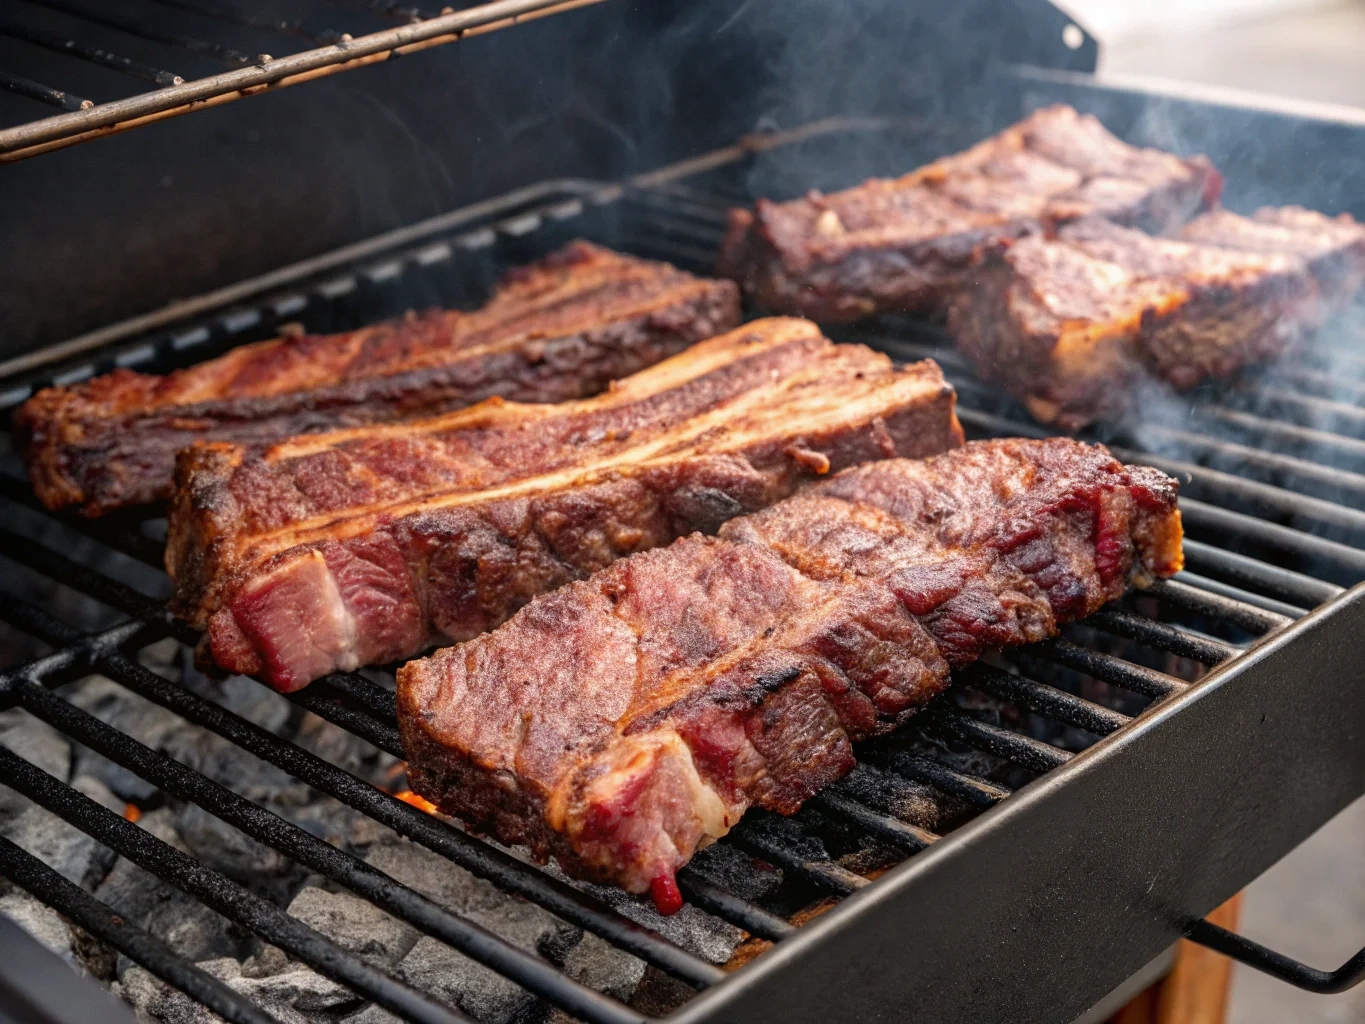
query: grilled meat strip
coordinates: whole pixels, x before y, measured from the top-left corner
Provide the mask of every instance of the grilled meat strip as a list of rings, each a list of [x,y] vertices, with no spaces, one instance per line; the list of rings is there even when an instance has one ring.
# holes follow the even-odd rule
[[[432,420],[297,438],[274,446],[199,444],[181,454],[167,555],[179,613],[207,629],[212,659],[228,671],[263,675],[281,690],[295,689],[325,673],[414,655],[439,639],[463,640],[497,625],[536,595],[602,568],[618,557],[665,543],[694,530],[715,531],[725,520],[786,498],[801,481],[871,459],[936,453],[961,443],[953,391],[932,361],[895,370],[887,357],[860,346],[835,346],[809,321],[776,319],[752,323],[621,381],[603,396],[555,406],[524,406],[495,400]]]
[[[947,685],[950,669],[970,664],[986,650],[1037,641],[1138,585],[1181,569],[1181,532],[1175,481],[1150,467],[1123,467],[1102,447],[1057,439],[979,441],[927,460],[885,460],[853,468],[756,514],[728,521],[716,539],[694,535],[657,550],[628,557],[588,579],[535,599],[501,628],[403,667],[398,674],[399,721],[413,789],[476,828],[558,860],[569,873],[652,895],[665,912],[679,905],[674,875],[699,847],[726,833],[752,805],[787,813],[854,766],[851,741],[892,730]]]
[[[265,441],[299,434],[440,413],[496,395],[529,402],[550,402],[593,395],[613,381],[740,323],[738,292],[732,283],[699,279],[666,264],[640,260],[578,241],[539,262],[508,273],[485,306],[471,313],[434,310],[337,335],[285,337],[237,348],[222,357],[160,377],[121,369],[83,384],[44,389],[22,406],[15,419],[27,448],[30,477],[41,500],[51,509],[75,504],[89,516],[170,497],[175,452],[197,440]]]
[[[1104,221],[1084,220],[1063,227],[1054,238],[1030,237],[983,254],[973,275],[972,289],[958,297],[949,315],[949,332],[985,377],[1005,385],[1038,420],[1072,431],[1101,416],[1119,416],[1129,410],[1147,382],[1154,379],[1184,390],[1210,378],[1227,378],[1240,368],[1278,355],[1320,320],[1321,306],[1312,273],[1302,256],[1279,252],[1242,251],[1151,236]]]
[[[939,160],[895,180],[873,180],[847,191],[778,203],[760,199],[754,211],[734,210],[718,262],[718,273],[736,279],[767,311],[800,314],[827,321],[853,320],[880,312],[943,313],[963,282],[974,254],[994,243],[1039,232],[1043,227],[1087,216],[1103,216],[1124,223],[1165,230],[1218,198],[1222,179],[1203,156],[1187,160],[1154,150],[1133,148],[1110,134],[1096,119],[1063,105],[1044,109],[962,153]]]
[[[1182,227],[1175,236],[1189,242],[1251,252],[1291,254],[1303,258],[1318,287],[1326,312],[1345,305],[1365,281],[1365,226],[1347,214],[1332,217],[1297,206],[1260,208],[1249,218],[1221,209],[1203,214]]]

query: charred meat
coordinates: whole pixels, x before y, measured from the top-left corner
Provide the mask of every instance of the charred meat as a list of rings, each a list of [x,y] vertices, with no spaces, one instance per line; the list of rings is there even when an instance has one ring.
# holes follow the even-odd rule
[[[739,298],[734,284],[697,278],[666,264],[636,259],[579,241],[504,278],[486,305],[471,313],[434,310],[342,334],[284,337],[238,348],[221,357],[162,377],[121,369],[83,384],[43,389],[15,414],[35,490],[49,509],[74,505],[90,516],[170,497],[176,451],[198,440],[266,441],[305,433],[441,413],[497,395],[524,402],[551,402],[593,395],[610,383],[740,323]]]
[[[1000,241],[1034,234],[1049,226],[1092,215],[1160,231],[1180,223],[1199,208],[1217,200],[1222,179],[1203,156],[1187,160],[1157,150],[1133,148],[1112,135],[1094,118],[1063,105],[1044,109],[962,153],[939,160],[895,180],[875,180],[846,191],[778,203],[760,199],[753,211],[733,210],[717,271],[735,279],[768,311],[803,314],[824,321],[847,321],[882,312],[943,313],[963,282],[974,255]]]
[[[570,873],[651,894],[663,911],[680,905],[674,875],[699,847],[726,833],[750,806],[787,813],[854,766],[851,741],[893,730],[947,685],[951,668],[967,665],[987,650],[1040,640],[1123,594],[1128,585],[1174,574],[1183,564],[1175,481],[1150,468],[1121,466],[1104,448],[1056,439],[979,441],[927,460],[882,460],[845,471],[757,514],[730,520],[715,538],[695,536],[617,562],[601,573],[534,600],[499,629],[401,668],[398,677],[399,718],[413,789],[476,828],[558,860]]]
[[[281,690],[295,689],[328,672],[412,656],[439,640],[463,640],[498,625],[534,596],[603,568],[618,557],[664,544],[695,530],[714,532],[725,520],[784,499],[800,482],[870,460],[937,453],[961,443],[953,391],[932,361],[895,369],[887,357],[860,346],[833,345],[807,320],[759,320],[627,378],[599,397],[556,405],[521,405],[494,400],[440,418],[296,438],[269,447],[202,443],[181,454],[166,563],[176,583],[176,610],[202,628],[213,660],[230,671],[263,675]]]
[[[1294,253],[1230,248],[1156,237],[1095,219],[1068,224],[1053,237],[1033,236],[983,254],[973,274],[972,288],[958,297],[949,315],[949,332],[985,378],[1004,384],[1039,421],[1072,431],[1097,418],[1123,415],[1148,381],[1155,380],[1182,390],[1278,355],[1321,319],[1318,287],[1306,259]]]

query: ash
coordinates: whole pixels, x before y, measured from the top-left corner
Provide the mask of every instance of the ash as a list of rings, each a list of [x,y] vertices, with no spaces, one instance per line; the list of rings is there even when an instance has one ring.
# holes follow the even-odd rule
[[[277,904],[345,950],[489,1024],[537,1024],[568,1019],[526,991],[206,813],[167,794],[21,710],[0,712],[0,744],[149,832]],[[83,710],[363,860],[453,911],[554,964],[572,979],[628,1003],[657,972],[602,940],[496,887],[219,738],[99,675],[63,686],[61,694]],[[230,987],[242,993],[283,1024],[393,1024],[397,1018],[264,942],[6,787],[0,786],[0,832]],[[185,649],[170,640],[141,651],[143,665],[378,786],[400,788],[403,764],[249,679],[209,680],[195,670]],[[136,964],[94,940],[23,890],[0,878],[0,910],[70,964],[101,981],[135,1008],[140,1020],[180,1024],[207,1024],[221,1019]],[[583,886],[614,908],[713,963],[725,963],[743,937],[741,931],[691,907],[666,920],[642,901],[613,889]]]

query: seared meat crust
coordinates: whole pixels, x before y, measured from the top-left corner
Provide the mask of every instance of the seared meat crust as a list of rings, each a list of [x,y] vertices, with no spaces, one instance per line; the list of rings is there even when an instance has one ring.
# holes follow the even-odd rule
[[[753,211],[733,210],[716,269],[736,281],[770,312],[797,313],[825,321],[850,321],[881,312],[943,313],[963,284],[974,255],[1000,242],[1037,233],[1048,227],[1086,216],[1106,217],[1120,223],[1164,231],[1218,198],[1222,179],[1203,156],[1186,160],[1157,150],[1133,148],[1110,134],[1095,118],[1063,105],[1047,108],[962,153],[935,162],[894,180],[875,179],[850,190],[780,203],[760,199]]]
[[[280,689],[294,689],[327,672],[411,656],[439,639],[462,640],[496,626],[536,595],[598,570],[623,555],[664,544],[695,529],[713,532],[726,520],[782,499],[803,481],[878,457],[933,454],[961,443],[953,391],[931,361],[896,370],[887,357],[860,346],[835,346],[806,320],[761,320],[704,343],[619,383],[599,397],[552,406],[525,406],[495,400],[435,419],[300,437],[270,447],[202,443],[181,454],[167,555],[178,613],[205,628],[213,660],[226,670],[267,676]]]
[[[732,283],[697,278],[668,265],[633,258],[578,241],[535,264],[508,273],[486,305],[473,313],[431,310],[343,334],[293,336],[239,347],[221,357],[161,377],[120,369],[82,384],[44,389],[22,406],[15,415],[36,492],[49,509],[73,505],[89,516],[170,497],[175,452],[198,440],[250,442],[439,413],[498,395],[524,402],[553,402],[595,394],[611,382],[740,323],[738,293]]]
[[[413,789],[474,827],[556,859],[573,874],[653,894],[662,909],[677,905],[674,874],[699,847],[724,834],[751,805],[788,813],[853,766],[852,741],[894,729],[947,685],[950,668],[968,664],[990,649],[1040,640],[1121,595],[1130,583],[1171,575],[1183,565],[1175,481],[1148,467],[1123,467],[1102,448],[1056,439],[980,441],[926,460],[887,459],[848,470],[754,515],[733,519],[714,538],[695,536],[617,562],[600,573],[534,600],[499,629],[402,667],[398,676],[399,718]]]

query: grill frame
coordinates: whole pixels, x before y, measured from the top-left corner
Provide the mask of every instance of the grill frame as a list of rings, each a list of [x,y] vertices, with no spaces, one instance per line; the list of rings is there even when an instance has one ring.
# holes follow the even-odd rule
[[[1108,828],[1102,837],[1038,827],[1039,820],[1054,820],[1080,830],[1092,808],[1111,814],[1116,801],[1093,796],[1093,786],[1138,792],[1154,778],[1169,790],[1183,781],[1174,773],[1140,769],[1168,748],[1189,755],[1209,733],[1208,716],[1248,710],[1247,691],[1266,695],[1265,705],[1308,734],[1329,716],[1362,717],[1360,698],[1332,703],[1325,691],[1334,685],[1347,691],[1354,646],[1339,655],[1330,642],[1345,624],[1359,626],[1365,588],[1348,592],[1276,570],[1304,591],[1334,595],[1323,606],[1189,688],[1138,675],[1162,700],[1138,722],[1121,725],[1072,699],[1063,712],[1116,731],[1083,753],[1069,757],[1046,745],[958,714],[949,727],[988,748],[993,744],[1023,764],[1031,757],[1044,776],[997,807],[944,838],[928,838],[894,819],[862,812],[863,827],[905,850],[932,845],[870,887],[835,864],[792,861],[792,848],[779,845],[783,824],[755,815],[758,824],[741,836],[744,847],[781,858],[831,892],[862,889],[794,936],[778,922],[755,917],[750,930],[783,938],[777,947],[684,1006],[673,1018],[678,1021],[812,1019],[850,1013],[883,1014],[888,1006],[908,1007],[906,1020],[974,1020],[992,1016],[1023,1020],[1052,1020],[1059,1011],[1055,997],[1061,985],[1077,1013],[1092,1004],[1314,828],[1365,788],[1365,763],[1345,739],[1331,747],[1328,758],[1301,741],[1282,751],[1274,735],[1260,736],[1266,756],[1255,761],[1268,774],[1266,791],[1284,797],[1296,795],[1301,779],[1272,771],[1273,755],[1289,754],[1296,768],[1339,768],[1334,786],[1321,790],[1292,817],[1276,818],[1275,827],[1257,832],[1242,805],[1219,853],[1217,877],[1156,869],[1152,887],[1140,901],[1121,883],[1133,881],[1124,871],[1114,880],[1098,868],[1121,864],[1126,841],[1144,837],[1143,827],[1162,820],[1163,806],[1150,792],[1143,796],[1133,826]],[[193,639],[152,601],[113,581],[81,580],[74,569],[0,538],[0,549],[19,560],[46,558],[46,573],[71,581],[109,605],[150,620],[112,628],[93,641],[76,640],[76,652],[61,672],[86,664],[131,677],[142,671],[121,653],[123,646],[168,634]],[[562,216],[566,226],[595,204],[605,209],[632,197],[651,203],[650,191],[577,181],[543,205],[521,213],[516,203],[492,203],[467,216],[460,210],[431,229],[435,233],[456,225],[469,229],[463,237],[484,246],[504,241],[512,247]],[[297,703],[383,747],[397,745],[391,729],[378,720],[392,705],[356,677],[336,676],[293,696]],[[270,328],[270,317],[244,318],[242,309],[206,301],[203,321],[173,328],[162,341],[181,358],[206,358],[212,348],[228,346],[245,330]],[[1229,646],[1195,634],[1153,628],[1158,624],[1111,611],[1104,623],[1114,633],[1137,631],[1162,646],[1217,661],[1231,653]],[[147,344],[138,338],[124,344],[128,329],[111,329],[110,336],[81,347],[85,356],[74,366],[26,365],[20,379],[31,383],[41,374],[76,380],[115,357],[109,345],[134,353]],[[383,282],[394,260],[417,262],[434,244],[420,231],[397,239],[405,246],[420,240],[425,244],[394,255],[392,240],[362,250],[375,263],[347,270],[353,281]],[[1273,658],[1297,658],[1303,650],[1326,660],[1311,677],[1318,688],[1307,705],[1275,690],[1284,665]],[[117,524],[81,524],[86,533],[153,564],[160,551],[154,543],[128,536]],[[63,643],[73,639],[59,624],[43,623],[44,612],[5,601],[0,615]],[[1077,960],[1043,986],[1030,972],[1042,949],[1071,951]],[[1279,610],[1300,611],[1279,601],[1267,616],[1248,604],[1235,611],[1244,624],[1280,628]],[[1145,854],[1190,857],[1208,848],[1201,830],[1190,829],[1181,848],[1145,849]],[[694,162],[680,172],[652,174],[643,184],[675,196],[687,173],[702,169]],[[692,878],[683,890],[699,906],[723,907],[725,894]],[[424,814],[395,800],[393,811],[407,828],[439,830]],[[1231,764],[1254,749],[1234,732],[1215,764]],[[294,279],[304,288],[328,282],[304,271],[331,270],[354,260],[340,258],[301,270]],[[823,795],[813,804],[849,816],[848,804],[837,790]],[[1093,668],[1096,652],[1065,647],[1063,641],[1046,652],[1062,660],[1090,655]],[[1228,794],[1212,778],[1197,798],[1213,807]],[[713,157],[718,167],[765,147],[752,144]],[[1106,922],[1098,941],[1094,930],[1067,930],[1063,923],[1080,919]],[[1050,840],[1065,834],[1083,856],[1059,856]],[[637,1020],[597,1006],[591,1019]],[[1043,866],[1022,883],[1016,874],[1020,863]],[[1065,880],[1054,873],[1078,870],[1076,863],[1098,869]],[[906,933],[907,911],[930,918]],[[424,1011],[398,993],[393,1004],[415,1009],[422,1020]],[[753,913],[732,901],[723,917]],[[258,308],[282,305],[279,295],[264,297]],[[586,1007],[561,992],[560,1006]],[[913,949],[917,971],[905,972],[904,963]],[[1015,697],[1022,697],[1017,677],[1006,677]],[[24,495],[7,483],[4,496],[22,500]],[[1095,970],[1097,949],[1105,952],[1104,970]],[[981,414],[974,426],[990,426],[989,414]],[[1096,674],[1114,671],[1114,665],[1100,665]],[[190,334],[201,340],[176,345]],[[273,278],[258,287],[282,284]]]

